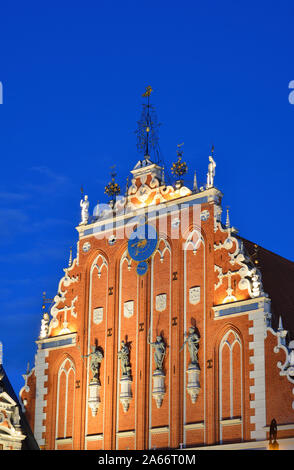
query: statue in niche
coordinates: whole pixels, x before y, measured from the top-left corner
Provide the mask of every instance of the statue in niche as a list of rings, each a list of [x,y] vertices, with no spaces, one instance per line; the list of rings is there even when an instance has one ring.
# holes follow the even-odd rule
[[[99,375],[100,365],[103,359],[103,354],[101,350],[96,345],[92,346],[91,347],[91,352],[87,355],[82,357],[90,357],[90,367],[93,374],[93,380],[96,382],[100,383]]]
[[[81,212],[81,220],[80,225],[85,224],[87,224],[89,216],[88,212],[89,206],[88,196],[86,195],[85,195],[83,200],[82,198],[80,202]]]
[[[148,344],[154,348],[155,349],[154,354],[154,358],[156,366],[156,370],[162,370],[163,366],[163,361],[165,356],[166,350],[166,346],[163,339],[161,335],[157,336],[155,342],[151,342],[150,339],[150,334],[147,339]]]
[[[191,363],[193,364],[197,364],[198,366],[198,352],[200,339],[197,333],[196,334],[196,329],[193,325],[189,329],[188,335],[186,332],[186,338],[180,350],[181,352],[187,343],[190,355]]]
[[[121,349],[118,353],[118,357],[121,363],[121,368],[122,376],[125,377],[129,377],[131,373],[131,368],[129,360],[129,352],[130,354],[129,348],[126,342],[122,340],[121,343]]]

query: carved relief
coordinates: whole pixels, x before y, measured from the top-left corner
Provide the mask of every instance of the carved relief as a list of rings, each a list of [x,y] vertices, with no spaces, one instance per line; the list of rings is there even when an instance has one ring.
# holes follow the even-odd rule
[[[189,289],[189,300],[190,304],[195,305],[199,303],[200,301],[200,286],[194,286]]]
[[[94,324],[98,325],[99,324],[103,321],[103,307],[98,307],[93,310],[93,320]]]
[[[127,318],[129,318],[133,316],[134,312],[134,302],[133,300],[129,300],[131,301],[124,302],[124,316]]]
[[[167,294],[163,293],[156,296],[156,310],[160,312],[165,310],[167,305]]]

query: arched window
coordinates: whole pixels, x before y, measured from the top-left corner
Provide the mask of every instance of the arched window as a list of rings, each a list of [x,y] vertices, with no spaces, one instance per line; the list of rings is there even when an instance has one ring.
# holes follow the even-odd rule
[[[58,372],[56,417],[56,439],[67,438],[73,436],[74,410],[75,402],[75,368],[73,363],[70,358],[66,358],[60,367]]]
[[[220,431],[220,441],[222,442],[226,428],[227,431],[228,426],[235,426],[236,431],[235,435],[236,439],[242,439],[242,415],[243,403],[242,384],[243,380],[242,373],[242,344],[239,336],[234,330],[230,329],[223,337],[220,343],[219,352],[219,409]]]

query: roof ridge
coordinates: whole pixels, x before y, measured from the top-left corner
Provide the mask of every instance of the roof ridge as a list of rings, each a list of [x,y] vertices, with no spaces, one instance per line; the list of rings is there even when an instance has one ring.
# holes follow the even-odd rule
[[[293,265],[293,269],[294,267],[294,261],[291,260],[272,251],[265,248],[257,243],[247,239],[239,235],[235,235],[239,238],[244,241],[250,243],[248,244],[256,245],[264,251],[285,261]]]

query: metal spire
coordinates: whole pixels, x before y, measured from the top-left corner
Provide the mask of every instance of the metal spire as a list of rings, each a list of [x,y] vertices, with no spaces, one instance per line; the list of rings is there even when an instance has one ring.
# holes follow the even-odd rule
[[[145,163],[149,161],[151,151],[155,152],[156,159],[157,159],[158,135],[157,131],[160,124],[158,123],[154,107],[150,103],[150,95],[153,90],[151,86],[147,86],[145,93],[142,94],[142,97],[147,98],[147,103],[142,104],[142,111],[140,120],[138,122],[138,128],[136,132],[137,136],[137,148],[140,154],[142,152],[145,159]]]

